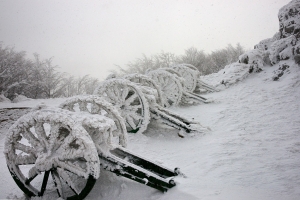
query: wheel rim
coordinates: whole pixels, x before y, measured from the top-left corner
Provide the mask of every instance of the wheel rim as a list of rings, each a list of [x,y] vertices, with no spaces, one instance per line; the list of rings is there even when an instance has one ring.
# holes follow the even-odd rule
[[[30,196],[56,195],[63,198],[84,198],[92,188],[99,175],[100,165],[96,149],[91,139],[86,131],[71,117],[70,112],[50,111],[43,110],[30,113],[22,117],[9,129],[5,145],[5,154],[8,167],[15,181],[23,192]]]
[[[166,71],[162,70],[152,70],[154,71],[150,71],[147,75],[148,75],[156,82],[160,85],[162,92],[163,96],[167,99],[165,106],[164,104],[165,107],[174,106],[179,104],[181,100],[183,89],[179,80],[172,74]]]
[[[102,95],[100,96],[104,98],[117,108],[121,115],[125,119],[127,132],[132,133],[141,133],[145,131],[150,121],[149,105],[141,90],[136,84],[124,79],[111,79],[104,82],[95,90],[95,94]]]
[[[190,64],[182,63],[184,64],[179,64],[179,66],[185,66],[195,71],[195,74],[196,72],[198,77],[200,73],[198,69],[194,66]]]
[[[78,96],[72,97],[68,99],[63,103],[59,106],[60,108],[75,112],[87,112],[94,115],[99,115],[107,117],[113,120],[115,123],[114,125],[117,127],[111,128],[112,133],[109,137],[106,143],[111,144],[116,144],[126,147],[127,145],[127,132],[125,122],[116,108],[112,104],[108,102],[104,99],[98,96],[94,95],[87,96]],[[95,132],[91,126],[83,125],[92,138],[99,152],[99,147],[102,145],[100,141],[97,140],[98,136],[95,136]],[[99,128],[103,129],[103,124]],[[109,127],[106,130],[108,131]]]

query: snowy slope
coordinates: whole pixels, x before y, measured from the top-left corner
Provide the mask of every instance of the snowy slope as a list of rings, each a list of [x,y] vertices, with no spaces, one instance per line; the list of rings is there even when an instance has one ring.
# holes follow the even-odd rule
[[[186,174],[187,178],[179,177],[175,179],[178,185],[165,194],[148,187],[114,175],[105,171],[101,171],[100,177],[87,199],[119,200],[123,199],[138,200],[143,199],[148,200],[159,199],[163,200],[228,199],[299,199],[300,191],[300,66],[290,63],[290,72],[285,74],[277,81],[272,80],[273,72],[279,66],[265,67],[262,72],[249,74],[246,78],[241,80],[220,92],[204,95],[208,97],[214,99],[215,103],[193,106],[173,108],[174,111],[189,118],[193,118],[205,126],[209,126],[212,130],[209,134],[183,138],[178,137],[176,130],[166,128],[152,123],[144,135],[129,134],[129,149],[145,157],[171,168],[180,167],[182,172]],[[4,155],[0,154],[1,167],[0,186],[0,198],[15,198],[24,199],[22,192],[13,181],[6,167]],[[29,106],[33,107],[42,100],[31,100],[26,102],[0,104],[1,108],[8,107]],[[224,74],[218,73],[207,78],[206,82],[213,84],[224,78]],[[62,99],[45,101],[46,105],[56,106],[64,100]],[[0,136],[0,151],[3,152],[4,138]],[[5,130],[1,129],[0,135],[4,135]]]

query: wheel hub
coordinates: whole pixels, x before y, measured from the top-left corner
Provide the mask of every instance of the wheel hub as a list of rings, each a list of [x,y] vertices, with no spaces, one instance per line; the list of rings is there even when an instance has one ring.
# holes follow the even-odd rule
[[[53,168],[54,160],[54,158],[52,156],[45,153],[44,153],[40,155],[39,155],[36,161],[35,166],[40,172],[44,171],[48,171]]]

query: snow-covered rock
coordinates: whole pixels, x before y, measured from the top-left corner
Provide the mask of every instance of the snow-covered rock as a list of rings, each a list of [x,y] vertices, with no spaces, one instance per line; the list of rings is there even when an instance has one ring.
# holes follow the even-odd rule
[[[239,56],[239,63],[249,64],[249,71],[251,74],[254,70],[254,72],[258,72],[262,70],[260,69],[263,68],[264,64],[264,59],[263,52],[265,52],[258,49],[254,49],[249,51]]]
[[[269,52],[270,52],[270,60],[272,64],[273,65],[277,63],[281,60],[284,60],[293,59],[294,51],[293,53],[294,48],[293,47],[297,44],[297,40],[295,36],[293,35],[290,36],[286,38],[283,38],[274,42],[271,44]]]
[[[277,34],[276,32],[272,38],[265,39],[261,41],[256,45],[254,47],[255,49],[259,49],[264,51],[268,50],[271,44],[275,41],[279,40],[280,38],[280,32],[277,32]]]
[[[279,30],[281,34],[281,38],[285,38],[290,36],[293,35],[297,37],[295,38],[299,38],[300,36],[300,12],[299,14],[300,8],[300,0],[294,0],[289,3],[281,8],[279,11],[278,16],[280,29]]]
[[[273,35],[273,37],[262,40],[255,46],[253,50],[248,51],[239,56],[239,63],[233,63],[228,65],[223,69],[216,73],[201,77],[202,80],[222,90],[246,78],[251,72],[261,72],[267,67],[274,67],[273,73],[270,79],[275,81],[280,79],[285,73],[290,73],[290,67],[294,68],[298,66],[293,64],[300,64],[300,42],[297,40],[300,36],[300,0],[294,0],[281,8],[278,15],[280,27],[278,32]]]
[[[220,90],[227,88],[232,85],[239,82],[247,77],[249,74],[250,65],[248,64],[235,62],[224,67],[225,68],[216,73],[210,74],[205,76],[201,76],[201,80],[202,80],[215,87]]]
[[[24,101],[33,100],[30,98],[25,97],[27,96],[21,95],[16,95],[16,97],[11,101],[14,103],[16,103]]]
[[[10,99],[7,98],[3,95],[5,94],[0,94],[0,104],[1,102],[4,103],[10,103],[11,102]]]

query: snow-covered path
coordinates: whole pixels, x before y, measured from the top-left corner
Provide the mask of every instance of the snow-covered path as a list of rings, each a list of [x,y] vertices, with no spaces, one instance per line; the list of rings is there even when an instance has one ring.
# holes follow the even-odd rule
[[[87,199],[119,200],[124,199],[136,200],[140,199],[150,200],[158,199],[165,200],[221,199],[299,199],[300,193],[300,85],[299,72],[285,76],[280,81],[276,82],[269,80],[272,68],[265,68],[263,72],[257,74],[253,74],[238,84],[220,92],[205,95],[215,100],[215,103],[195,106],[182,107],[172,109],[176,112],[200,122],[204,125],[209,127],[213,130],[208,134],[191,137],[181,138],[177,136],[177,131],[152,124],[143,135],[129,135],[129,149],[137,153],[171,168],[179,166],[188,178],[179,177],[175,179],[179,185],[164,194],[160,192],[145,186],[120,177],[115,176],[108,172],[101,172],[100,178]],[[21,198],[22,194],[8,173],[3,154],[1,156],[0,199],[15,196]],[[3,151],[4,139],[0,140],[0,151]]]
[[[206,181],[208,188],[213,188],[214,181],[219,186],[230,192],[243,194],[243,190],[253,191],[253,195],[264,195],[260,199],[297,199],[300,195],[300,103],[299,99],[300,95],[299,84],[294,86],[295,80],[300,78],[295,74],[284,78],[279,82],[275,82],[265,78],[270,74],[271,68],[266,68],[264,72],[248,78],[241,83],[217,94],[210,94],[220,103],[213,106],[209,105],[203,105],[198,107],[199,116],[196,117],[204,124],[210,126],[213,130],[210,140],[211,144],[207,145],[206,158],[202,160],[201,169],[204,170],[202,176]],[[182,113],[192,113],[193,107],[177,109]],[[240,187],[241,193],[236,187]],[[251,199],[256,199],[248,195],[247,195]],[[287,78],[292,80],[283,80]],[[206,113],[202,115],[199,113]]]

